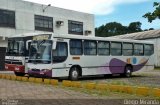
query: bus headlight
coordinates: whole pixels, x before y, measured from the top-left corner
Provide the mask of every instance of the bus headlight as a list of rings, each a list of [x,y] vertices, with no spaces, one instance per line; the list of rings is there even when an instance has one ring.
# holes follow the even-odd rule
[[[18,71],[20,69],[18,67],[14,67],[16,68],[14,69]]]
[[[46,73],[50,71],[49,69],[42,69],[41,72]]]
[[[47,70],[45,69],[40,70],[43,72],[47,72]]]
[[[8,66],[5,66],[5,69],[8,69]]]

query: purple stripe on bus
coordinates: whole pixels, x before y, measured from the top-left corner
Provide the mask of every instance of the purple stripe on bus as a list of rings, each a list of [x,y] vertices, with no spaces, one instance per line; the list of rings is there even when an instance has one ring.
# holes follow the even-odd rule
[[[109,68],[112,74],[113,73],[124,73],[125,67],[125,66],[127,63],[121,60],[114,58],[110,61],[109,66]],[[133,71],[137,71],[143,68],[148,61],[148,60],[144,61],[143,63],[136,65],[132,65],[133,67]]]
[[[45,72],[43,72],[45,74],[41,74],[42,72],[43,71],[35,71],[29,70],[28,73],[30,75],[36,75],[43,76],[52,77],[52,70],[49,70]]]
[[[52,77],[52,70],[50,70],[45,73],[47,77]]]
[[[109,63],[109,68],[112,74],[113,73],[124,73],[124,68],[126,64],[126,62],[120,60],[115,58],[113,58]]]
[[[147,59],[146,61],[142,63],[137,65],[133,65],[133,70],[136,71],[137,71],[143,68],[148,61]]]

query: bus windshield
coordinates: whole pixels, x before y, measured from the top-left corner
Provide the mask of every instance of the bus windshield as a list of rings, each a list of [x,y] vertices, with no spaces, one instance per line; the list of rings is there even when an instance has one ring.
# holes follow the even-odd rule
[[[40,41],[34,41],[31,43],[29,55],[29,62],[32,63],[44,63],[48,64],[51,63],[51,55],[52,45],[52,41],[48,40],[42,40]]]
[[[19,56],[17,55],[22,56],[24,55],[24,41],[18,41],[12,40],[8,42],[7,55],[10,56],[16,55]]]

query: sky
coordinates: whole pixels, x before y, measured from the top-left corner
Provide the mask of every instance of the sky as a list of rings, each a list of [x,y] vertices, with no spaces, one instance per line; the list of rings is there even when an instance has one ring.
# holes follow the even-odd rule
[[[95,27],[98,27],[104,24],[111,22],[118,22],[125,26],[127,26],[130,24],[128,23],[140,21],[142,24],[141,28],[144,29],[154,28],[155,29],[160,29],[160,18],[158,21],[158,19],[154,21],[151,23],[149,23],[147,19],[142,17],[145,13],[150,12],[151,12],[154,10],[153,6],[153,2],[160,2],[160,0],[23,0],[42,4],[47,4],[45,5],[51,4],[51,6],[53,6],[68,9],[77,11],[82,12],[94,14],[95,18]]]

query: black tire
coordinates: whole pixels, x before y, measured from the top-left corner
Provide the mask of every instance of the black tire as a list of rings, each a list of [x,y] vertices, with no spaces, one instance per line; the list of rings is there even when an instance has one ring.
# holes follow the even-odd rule
[[[26,74],[24,73],[18,72],[14,72],[16,76],[24,76]]]
[[[73,66],[70,70],[69,75],[69,79],[75,81],[79,79],[79,69],[75,66],[74,68]]]
[[[125,69],[124,76],[128,78],[132,76],[132,67],[130,66],[126,66]]]
[[[112,74],[106,74],[105,73],[104,78],[112,78]]]

